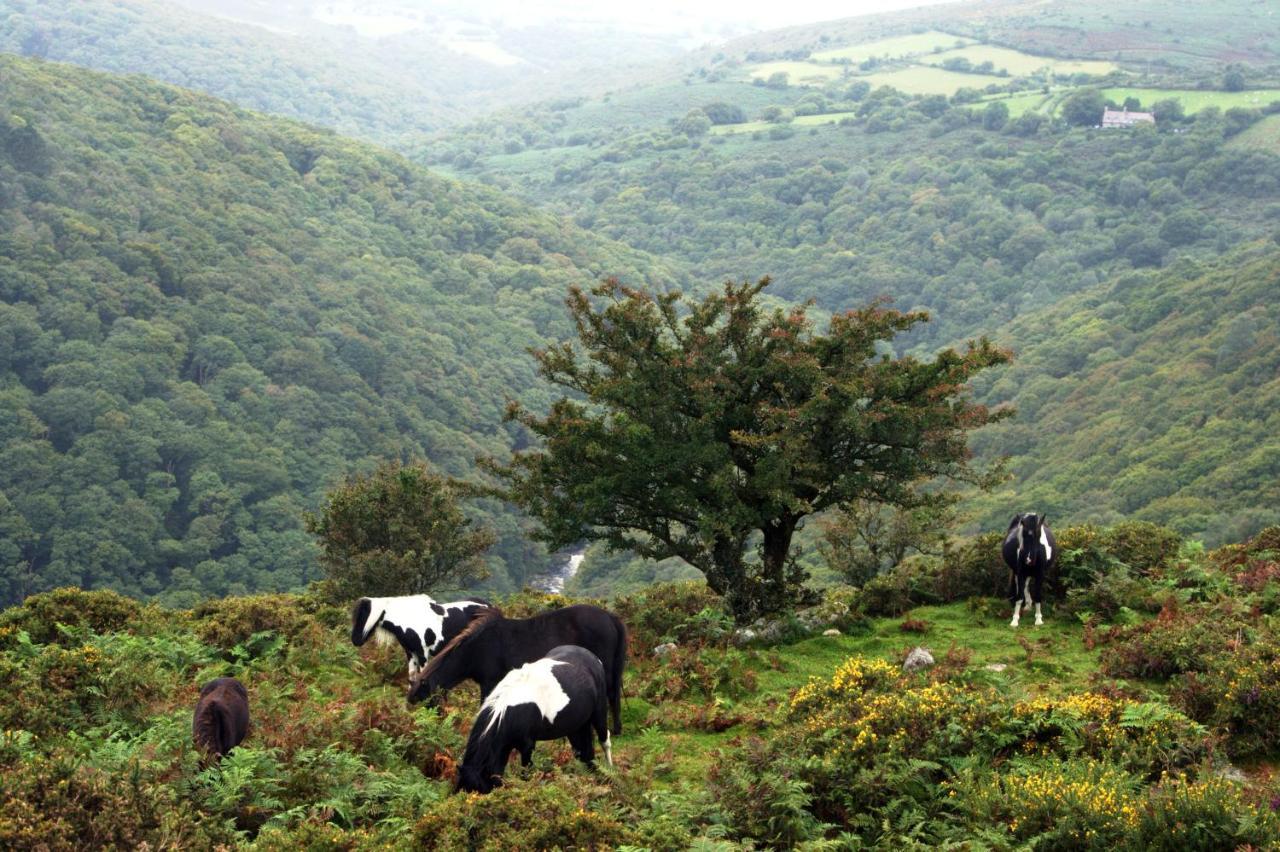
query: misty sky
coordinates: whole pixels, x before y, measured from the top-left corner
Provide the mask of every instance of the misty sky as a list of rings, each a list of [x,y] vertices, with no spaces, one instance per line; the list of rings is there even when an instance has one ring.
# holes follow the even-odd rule
[[[715,39],[754,31],[934,4],[948,0],[739,0],[644,0],[640,2],[600,2],[596,0],[325,0],[309,5],[314,16],[325,23],[350,26],[367,36],[380,37],[422,26],[419,15],[457,17],[512,27],[536,25],[550,22],[605,23],[632,31],[683,35],[688,38]],[[178,0],[218,14],[229,11],[213,0]],[[261,11],[260,0],[241,0],[231,6],[246,5]]]

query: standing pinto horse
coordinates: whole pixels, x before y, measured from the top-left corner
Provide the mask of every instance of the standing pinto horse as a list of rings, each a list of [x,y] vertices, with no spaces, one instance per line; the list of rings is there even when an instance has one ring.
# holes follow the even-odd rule
[[[542,658],[519,667],[506,674],[485,700],[472,726],[458,775],[457,790],[486,794],[499,784],[511,751],[518,749],[524,766],[530,765],[535,742],[568,736],[576,756],[590,767],[594,760],[593,732],[603,747],[607,762],[612,766],[610,736],[607,729],[608,704],[605,673],[601,661],[590,651],[578,646],[558,646]]]
[[[559,645],[577,645],[595,654],[604,666],[607,694],[613,717],[612,733],[621,733],[621,684],[626,660],[627,638],[624,624],[611,613],[591,605],[574,605],[522,619],[508,619],[496,608],[482,609],[461,632],[432,657],[429,663],[412,678],[408,698],[410,703],[421,701],[440,689],[449,689],[467,678],[479,683],[482,699],[487,698],[506,674],[521,665],[540,659]]]
[[[1043,583],[1046,573],[1054,563],[1057,553],[1056,542],[1043,516],[1032,513],[1014,515],[1002,547],[1003,558],[1011,570],[1010,600],[1014,608],[1011,623],[1012,628],[1018,626],[1024,601],[1029,609],[1034,601],[1036,626],[1043,624],[1041,612]]]

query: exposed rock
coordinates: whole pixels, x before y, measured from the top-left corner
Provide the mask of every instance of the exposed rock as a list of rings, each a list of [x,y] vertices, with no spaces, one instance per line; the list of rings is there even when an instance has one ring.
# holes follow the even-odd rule
[[[1224,766],[1220,767],[1215,770],[1215,775],[1229,781],[1239,783],[1243,783],[1248,780],[1247,775],[1239,768],[1229,763]]]
[[[838,636],[842,635],[840,630],[833,628],[824,631],[822,635],[830,637]]]
[[[672,642],[667,642],[654,647],[652,652],[655,657],[664,657],[672,652],[678,647],[676,643]]]
[[[985,666],[984,669],[995,672],[1002,672],[1007,668],[1007,664],[999,663],[993,663]]]
[[[935,665],[935,660],[929,651],[922,647],[915,647],[908,654],[903,664],[903,671],[916,671]]]

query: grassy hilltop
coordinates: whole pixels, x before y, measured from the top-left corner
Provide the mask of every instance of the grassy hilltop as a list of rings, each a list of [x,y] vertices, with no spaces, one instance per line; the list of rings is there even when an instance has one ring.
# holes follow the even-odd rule
[[[858,589],[842,588],[770,638],[735,648],[722,604],[699,584],[661,585],[611,603],[630,626],[632,657],[625,684],[624,735],[615,739],[615,769],[589,772],[573,761],[564,742],[539,744],[532,769],[509,768],[505,785],[487,797],[449,795],[476,700],[473,686],[455,689],[444,711],[406,708],[404,660],[397,649],[350,646],[347,613],[307,594],[228,598],[180,612],[144,606],[110,593],[58,590],[0,613],[0,672],[22,698],[0,708],[0,845],[15,848],[230,846],[269,849],[744,848],[927,848],[964,841],[995,849],[1215,849],[1273,844],[1280,835],[1280,786],[1271,763],[1280,752],[1280,646],[1274,617],[1280,602],[1280,528],[1213,553],[1148,524],[1059,529],[1063,561],[1050,586],[1046,625],[1010,630],[1007,604],[991,596],[1005,581],[996,535],[957,544],[943,560],[917,560]],[[191,742],[190,715],[200,683],[218,675],[238,676],[249,688],[253,720],[250,736],[220,767],[200,771]],[[938,665],[919,674],[901,674],[898,663],[913,644],[931,648]],[[523,615],[569,601],[528,594],[503,602],[509,615]],[[678,646],[660,658],[651,649],[667,640]]]

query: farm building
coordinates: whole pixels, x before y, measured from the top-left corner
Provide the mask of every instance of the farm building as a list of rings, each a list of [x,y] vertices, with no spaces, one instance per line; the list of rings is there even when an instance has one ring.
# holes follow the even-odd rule
[[[1131,112],[1127,110],[1113,110],[1109,108],[1104,108],[1102,123],[1102,128],[1119,127],[1129,127],[1141,123],[1155,123],[1154,114],[1147,112]]]

